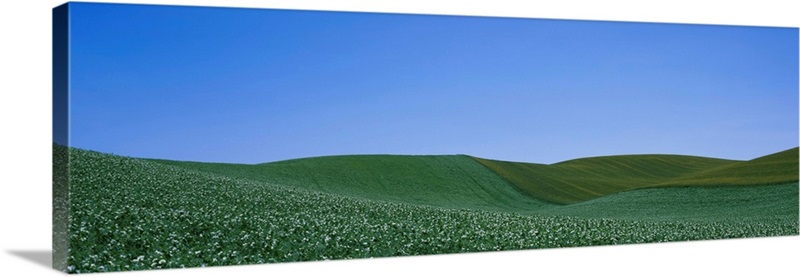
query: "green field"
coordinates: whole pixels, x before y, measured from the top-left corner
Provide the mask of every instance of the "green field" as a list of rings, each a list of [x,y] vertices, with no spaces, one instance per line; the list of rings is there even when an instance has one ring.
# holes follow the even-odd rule
[[[521,190],[536,198],[559,204],[572,204],[619,192],[649,187],[713,185],[717,186],[778,184],[798,181],[798,148],[795,148],[748,161],[739,161],[676,155],[632,155],[586,158],[567,161],[550,165],[499,161],[475,158],[479,162],[500,175]]]
[[[798,148],[794,148],[788,150],[765,156],[748,161],[740,162],[735,162],[725,166],[719,167],[696,173],[672,180],[659,185],[740,185],[767,184],[773,184],[784,183],[798,180]]]
[[[586,158],[549,165],[503,162],[464,156],[400,156],[380,155],[319,157],[253,165],[186,162],[131,158],[69,148],[69,248],[68,271],[73,273],[375,257],[674,241],[798,235],[797,148],[750,161],[735,161],[672,155],[647,155]],[[54,153],[64,153],[64,147],[54,146]]]
[[[224,164],[151,160],[157,163],[226,176],[324,192],[383,201],[437,206],[439,207],[515,211],[533,209],[549,204],[530,197],[512,186],[493,172],[477,163],[469,157],[464,155],[442,156],[402,156],[380,155],[359,155],[357,156],[336,156],[300,159],[254,165],[236,164]]]

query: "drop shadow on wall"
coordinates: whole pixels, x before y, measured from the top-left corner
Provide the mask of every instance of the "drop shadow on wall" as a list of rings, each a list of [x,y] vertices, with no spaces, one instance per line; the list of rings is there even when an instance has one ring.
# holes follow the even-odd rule
[[[7,252],[13,255],[24,259],[34,263],[48,268],[52,267],[52,250],[8,250]]]

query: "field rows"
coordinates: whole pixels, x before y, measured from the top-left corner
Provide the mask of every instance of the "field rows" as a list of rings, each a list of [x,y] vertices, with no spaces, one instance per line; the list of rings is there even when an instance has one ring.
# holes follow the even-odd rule
[[[798,235],[796,208],[794,217],[781,216],[767,220],[739,220],[735,219],[690,221],[685,220],[665,221],[638,219],[616,219],[582,216],[535,214],[466,208],[448,208],[347,196],[264,181],[233,177],[137,159],[127,158],[70,148],[70,227],[68,268],[70,272],[92,272],[318,260],[543,248],[747,237]],[[785,188],[797,187],[796,183]]]
[[[643,188],[680,186],[725,186],[779,184],[798,182],[798,147],[788,150],[748,161],[738,161],[689,156],[671,155],[632,155],[586,158],[567,161],[549,165],[490,160],[474,157],[475,160],[495,172],[521,190],[538,199],[561,204],[572,204],[620,192]]]

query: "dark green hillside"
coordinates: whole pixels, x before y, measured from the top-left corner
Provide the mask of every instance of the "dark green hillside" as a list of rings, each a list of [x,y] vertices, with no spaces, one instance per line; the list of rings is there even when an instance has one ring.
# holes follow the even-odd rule
[[[675,155],[626,155],[618,156],[596,157],[572,160],[549,165],[500,161],[478,158],[474,159],[495,172],[527,193],[537,198],[556,203],[565,204],[575,203],[615,193],[648,186],[672,180],[685,175],[737,163],[736,161],[699,157]]]
[[[794,148],[744,162],[735,163],[692,174],[661,184],[659,185],[747,185],[770,184],[777,184],[798,181],[798,148]]]
[[[375,200],[420,204],[451,208],[514,211],[532,210],[548,204],[530,197],[515,187],[469,157],[461,155],[442,156],[358,155],[356,156],[334,156],[298,159],[254,165],[183,162],[160,160],[152,160],[159,163],[232,177],[265,182]]]
[[[678,155],[624,155],[576,159],[549,165],[500,161],[464,156],[422,156],[366,155],[316,157],[253,165],[187,162],[152,160],[159,163],[233,177],[267,182],[377,200],[422,204],[453,208],[486,209],[521,211],[534,210],[548,203],[567,204],[576,203],[620,192],[649,187],[709,185],[753,185],[797,182],[797,159],[798,147],[749,161],[739,161]]]
[[[662,187],[638,189],[614,194],[570,205],[559,206],[539,212],[543,214],[565,215],[595,218],[604,218],[665,221],[720,221],[757,222],[766,223],[775,221],[796,220],[798,216],[798,183],[751,186],[718,186]]]

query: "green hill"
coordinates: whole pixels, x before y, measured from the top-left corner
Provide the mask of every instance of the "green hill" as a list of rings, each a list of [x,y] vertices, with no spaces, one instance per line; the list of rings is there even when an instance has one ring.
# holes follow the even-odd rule
[[[797,148],[747,161],[738,161],[678,155],[629,155],[583,158],[547,165],[489,160],[461,155],[436,156],[363,155],[314,157],[253,165],[150,160],[157,163],[239,179],[256,181],[290,187],[373,200],[448,208],[550,215],[649,220],[700,219],[704,220],[751,219],[761,220],[774,216],[783,217],[797,212],[797,179],[796,162]],[[739,183],[723,183],[731,176],[738,176]],[[773,186],[743,186],[741,185],[782,184]],[[745,202],[747,209],[740,208]]]
[[[253,165],[186,162],[159,160],[152,161],[188,169],[218,174],[227,176],[319,191],[376,200],[436,206],[440,207],[488,210],[515,211],[533,210],[549,204],[530,197],[474,160],[465,155],[435,156],[359,155],[353,156],[335,156],[308,158]]]
[[[725,185],[758,185],[796,182],[798,178],[798,147],[749,161],[740,161],[679,155],[628,155],[582,158],[549,165],[491,160],[461,155],[436,156],[364,155],[315,157],[252,165],[151,160],[159,163],[239,178],[273,183],[377,200],[430,205],[441,207],[525,211],[550,204],[571,204],[621,192],[644,188],[668,186]]]
[[[547,205],[526,197],[498,175],[466,156],[352,156],[304,159],[257,165],[238,165],[144,160],[69,148],[69,159],[55,159],[54,163],[69,163],[69,200],[68,272],[75,273],[358,258],[637,243],[789,235],[798,235],[797,183],[767,186],[688,187],[651,188],[629,191],[571,205]],[[526,204],[512,204],[517,199]]]
[[[746,185],[769,184],[777,184],[791,182],[796,182],[798,179],[798,148],[793,148],[788,150],[783,151],[744,162],[738,162],[687,175],[658,185],[664,186],[671,185]]]
[[[561,215],[594,218],[605,218],[658,221],[689,221],[734,222],[757,222],[761,223],[778,222],[798,217],[798,182],[784,184],[751,186],[712,186],[662,187],[639,189],[617,193],[570,205],[557,206],[539,211],[539,214]]]
[[[606,195],[643,187],[672,180],[685,175],[736,163],[735,161],[699,157],[672,155],[626,155],[588,158],[572,160],[549,165],[500,161],[477,158],[474,159],[534,197],[551,202],[562,204],[576,203]]]
[[[549,202],[564,204],[576,203],[620,192],[649,187],[707,185],[757,185],[796,182],[798,178],[797,148],[788,150],[749,161],[739,161],[679,155],[628,155],[585,158],[567,161],[549,165],[491,160],[473,157],[479,162],[530,195]]]

